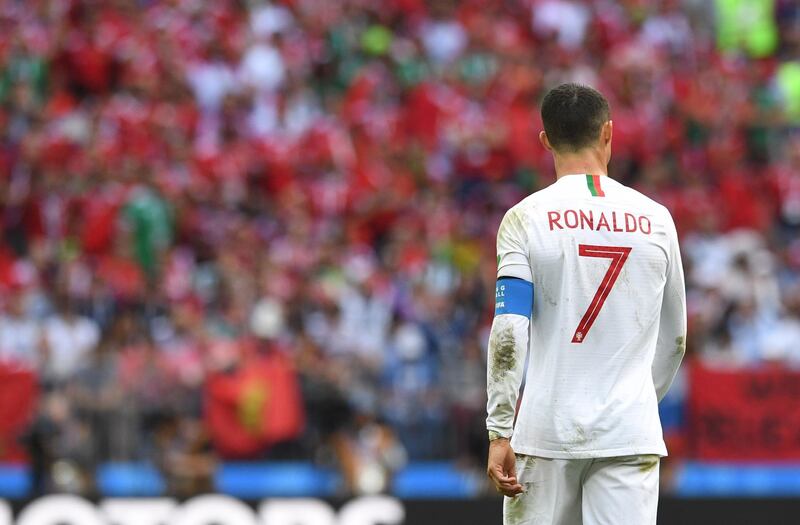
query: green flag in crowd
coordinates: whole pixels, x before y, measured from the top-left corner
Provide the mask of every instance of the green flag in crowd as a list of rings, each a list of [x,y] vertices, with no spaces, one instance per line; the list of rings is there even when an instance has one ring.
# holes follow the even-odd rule
[[[717,43],[720,50],[725,51],[743,50],[752,57],[759,58],[771,55],[777,48],[779,36],[775,16],[775,0],[716,0]]]

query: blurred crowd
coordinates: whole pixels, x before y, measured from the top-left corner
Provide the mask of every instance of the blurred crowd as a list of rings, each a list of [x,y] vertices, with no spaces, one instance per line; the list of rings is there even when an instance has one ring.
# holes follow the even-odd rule
[[[609,97],[615,128],[612,175],[670,207],[682,238],[689,288],[689,355],[730,367],[800,364],[800,5],[791,0],[383,0],[214,0],[0,0],[0,357],[9,372],[28,371],[36,376],[35,413],[18,440],[19,454],[35,461],[38,487],[92,491],[85,473],[100,462],[148,460],[162,468],[173,492],[201,490],[209,481],[216,458],[309,458],[341,468],[351,492],[384,490],[390,472],[408,460],[447,458],[480,470],[485,447],[485,345],[491,314],[495,268],[494,238],[502,213],[522,197],[554,181],[550,157],[538,144],[538,104],[546,89],[566,80],[592,84]],[[302,401],[293,431],[242,450],[216,444],[207,413],[210,377],[236,376],[275,358],[292,378],[280,391],[230,391],[230,410],[246,425],[264,406],[298,390]]]

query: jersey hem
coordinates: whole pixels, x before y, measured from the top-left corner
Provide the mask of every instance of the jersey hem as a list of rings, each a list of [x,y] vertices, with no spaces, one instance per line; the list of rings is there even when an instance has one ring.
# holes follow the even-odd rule
[[[518,446],[514,444],[512,439],[511,445],[515,453],[532,456],[554,459],[586,459],[599,458],[618,457],[640,455],[657,455],[661,457],[667,457],[668,453],[664,445],[658,446],[628,447],[610,449],[573,451],[556,451],[533,447]]]

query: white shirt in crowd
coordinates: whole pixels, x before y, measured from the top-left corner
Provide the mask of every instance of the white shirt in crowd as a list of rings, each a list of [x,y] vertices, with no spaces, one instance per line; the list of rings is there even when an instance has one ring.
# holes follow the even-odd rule
[[[94,321],[86,317],[76,316],[70,319],[59,316],[53,316],[45,321],[43,325],[43,334],[48,352],[45,366],[47,374],[54,379],[65,379],[72,376],[85,364],[88,357],[99,342],[100,333],[99,328]]]
[[[0,319],[0,361],[35,369],[40,359],[39,347],[41,340],[40,333],[36,321],[26,316],[2,315]]]

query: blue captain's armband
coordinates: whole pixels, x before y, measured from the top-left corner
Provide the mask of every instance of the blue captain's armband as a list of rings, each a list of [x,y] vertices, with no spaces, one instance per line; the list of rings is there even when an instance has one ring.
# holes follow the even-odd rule
[[[517,314],[530,318],[532,314],[533,298],[533,284],[525,280],[512,277],[502,277],[497,280],[496,287],[496,292],[495,315],[506,314]]]

